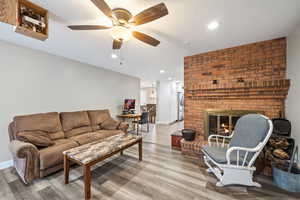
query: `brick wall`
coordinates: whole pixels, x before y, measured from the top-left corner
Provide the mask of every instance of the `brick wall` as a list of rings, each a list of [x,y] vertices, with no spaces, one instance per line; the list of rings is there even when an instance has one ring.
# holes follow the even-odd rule
[[[204,140],[204,109],[255,110],[264,111],[268,117],[273,118],[283,115],[285,110],[284,104],[290,84],[290,80],[286,80],[286,38],[277,39],[250,44],[211,52],[185,57],[184,65],[185,89],[185,128],[191,128],[196,130],[198,140]]]

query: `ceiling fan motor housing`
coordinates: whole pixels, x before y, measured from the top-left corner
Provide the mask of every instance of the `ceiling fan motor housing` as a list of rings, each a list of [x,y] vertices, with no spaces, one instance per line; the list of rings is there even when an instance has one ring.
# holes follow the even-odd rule
[[[116,18],[118,19],[119,23],[123,24],[127,24],[130,19],[132,18],[132,14],[127,10],[122,8],[116,8],[112,10],[113,13]]]

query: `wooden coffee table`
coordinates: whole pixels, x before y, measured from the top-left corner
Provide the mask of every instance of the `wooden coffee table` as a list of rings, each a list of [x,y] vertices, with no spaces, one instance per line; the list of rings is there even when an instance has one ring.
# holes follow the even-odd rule
[[[96,164],[111,156],[120,152],[122,154],[124,150],[136,144],[140,145],[139,146],[139,160],[142,161],[142,137],[129,134],[120,134],[105,139],[100,141],[94,142],[77,147],[71,149],[63,152],[64,158],[64,170],[65,184],[69,184],[69,178],[70,162],[73,162],[83,166],[84,181],[85,199],[91,199],[91,166]]]

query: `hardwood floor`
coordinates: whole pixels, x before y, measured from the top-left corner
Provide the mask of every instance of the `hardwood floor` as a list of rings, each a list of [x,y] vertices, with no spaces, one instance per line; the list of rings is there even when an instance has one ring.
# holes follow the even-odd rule
[[[139,133],[143,135],[143,140],[146,142],[158,144],[167,146],[171,147],[171,134],[175,132],[176,131],[183,129],[184,126],[183,121],[182,122],[178,122],[171,125],[155,124],[150,124],[150,129],[149,133],[142,131]],[[145,129],[144,127],[143,130]]]
[[[172,150],[168,147],[156,144],[144,143],[143,147],[144,153],[143,162],[138,162],[138,148],[135,146],[125,151],[123,155],[117,155],[93,167],[92,176],[92,199],[133,200],[139,199],[144,200],[152,199],[159,200],[186,200],[223,199],[227,200],[232,199],[242,199],[246,200],[251,199],[277,199],[275,200],[299,199],[299,195],[289,194],[273,186],[270,179],[263,177],[257,177],[258,181],[264,186],[262,188],[232,187],[218,188],[215,186],[216,180],[212,175],[207,174],[200,161],[196,159],[183,157],[180,152]],[[75,200],[84,199],[84,189],[82,173],[82,168],[74,166],[70,172],[70,183],[65,186],[63,170],[59,172],[37,181],[28,186],[24,185],[17,176],[14,169],[10,168],[0,171],[0,199],[11,200],[19,200],[23,199],[34,200],[42,199],[61,200]]]

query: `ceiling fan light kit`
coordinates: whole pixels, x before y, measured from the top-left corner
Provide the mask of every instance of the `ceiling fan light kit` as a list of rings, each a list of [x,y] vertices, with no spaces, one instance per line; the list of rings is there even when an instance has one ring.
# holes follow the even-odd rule
[[[132,35],[132,31],[128,28],[124,26],[114,26],[113,28],[112,26],[111,32],[111,36],[112,36],[114,40],[118,40],[124,42],[122,41],[127,41],[131,39]]]
[[[152,46],[158,46],[161,42],[146,34],[137,31],[133,31],[132,28],[139,25],[145,24],[165,16],[168,14],[168,10],[164,3],[161,3],[145,10],[134,16],[127,10],[123,8],[119,8],[111,9],[108,5],[104,0],[91,0],[106,16],[112,20],[113,27],[109,27],[98,25],[79,25],[67,26],[72,30],[100,30],[111,29],[110,33],[113,38],[113,49],[120,49],[123,43],[129,40],[133,37],[143,42]]]

